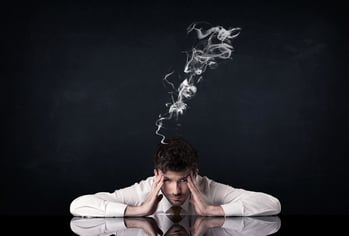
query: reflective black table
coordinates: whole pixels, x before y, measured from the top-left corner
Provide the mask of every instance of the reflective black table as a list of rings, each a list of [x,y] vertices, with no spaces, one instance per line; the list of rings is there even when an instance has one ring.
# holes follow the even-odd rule
[[[76,217],[71,220],[70,225],[72,231],[77,235],[86,236],[109,235],[218,235],[259,235],[261,236],[274,234],[281,228],[281,222],[280,218],[276,216],[270,217],[210,217],[184,216],[179,222],[174,222],[166,215],[156,215],[153,217],[131,218],[82,218]]]
[[[165,215],[151,217],[129,218],[87,218],[67,216],[45,216],[1,216],[1,227],[7,235],[58,235],[89,236],[106,235],[104,236],[119,235],[224,235],[238,235],[242,236],[253,235],[312,235],[316,234],[321,235],[343,235],[346,229],[346,225],[349,219],[348,215],[317,215],[315,216],[297,215],[257,217],[208,217],[186,216],[179,222],[174,223]]]

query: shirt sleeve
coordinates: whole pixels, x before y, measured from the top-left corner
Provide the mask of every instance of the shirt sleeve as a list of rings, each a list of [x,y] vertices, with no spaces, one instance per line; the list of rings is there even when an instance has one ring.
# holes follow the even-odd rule
[[[152,182],[153,182],[153,177],[149,177],[149,178],[133,185],[122,189],[116,190],[112,193],[106,192],[100,192],[93,194],[89,194],[78,197],[71,202],[70,206],[70,210],[71,214],[75,216],[96,217],[120,217],[124,216],[125,209],[129,205],[136,206],[141,205],[146,197],[150,191]]]
[[[244,189],[234,188],[228,185],[223,184],[215,182],[211,180],[207,180],[206,187],[204,188],[206,192],[207,198],[210,199],[212,204],[220,205],[223,209],[226,216],[255,216],[272,215],[276,215],[280,213],[281,209],[281,205],[278,199],[270,195],[265,193],[245,190]]]

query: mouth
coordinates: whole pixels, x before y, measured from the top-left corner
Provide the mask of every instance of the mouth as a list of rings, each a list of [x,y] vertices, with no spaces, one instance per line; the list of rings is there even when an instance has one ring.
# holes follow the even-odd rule
[[[182,198],[180,197],[174,197],[173,196],[172,201],[177,202],[182,200]]]

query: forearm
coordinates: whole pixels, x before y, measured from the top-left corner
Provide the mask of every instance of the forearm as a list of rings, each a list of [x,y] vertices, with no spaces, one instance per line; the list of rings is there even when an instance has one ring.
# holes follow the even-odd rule
[[[145,216],[148,215],[144,213],[142,206],[127,206],[124,213],[124,216],[139,217]]]
[[[124,215],[125,209],[128,206],[122,203],[113,200],[105,199],[101,197],[94,195],[85,195],[75,199],[70,206],[70,211],[72,215],[77,216],[100,217],[121,217]]]
[[[224,210],[223,210],[222,206],[219,206],[211,205],[207,207],[206,216],[224,216],[225,214]]]
[[[238,200],[229,202],[223,205],[222,206],[226,216],[258,216],[275,215],[279,214],[281,210],[281,206],[279,200],[267,194],[261,193],[256,193],[250,192],[246,197],[242,197]]]
[[[98,192],[98,193],[80,196],[73,200],[70,206],[70,211],[72,215],[79,216],[102,217],[122,217],[125,215],[126,209],[128,205],[132,206],[136,206],[144,202],[143,196],[147,194],[147,191],[151,189],[151,186],[153,182],[153,177],[146,178],[147,179],[125,188],[119,189],[111,193],[107,192]]]

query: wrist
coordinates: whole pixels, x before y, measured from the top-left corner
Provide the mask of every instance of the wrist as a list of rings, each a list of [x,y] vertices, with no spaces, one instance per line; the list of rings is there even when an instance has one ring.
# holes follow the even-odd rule
[[[131,216],[135,217],[139,216],[137,217],[145,216],[145,215],[142,210],[142,207],[140,206],[127,206],[125,210],[125,212],[124,216]]]
[[[207,208],[206,216],[225,216],[224,210],[223,209],[220,205],[216,206],[215,205],[211,205],[207,207]]]

